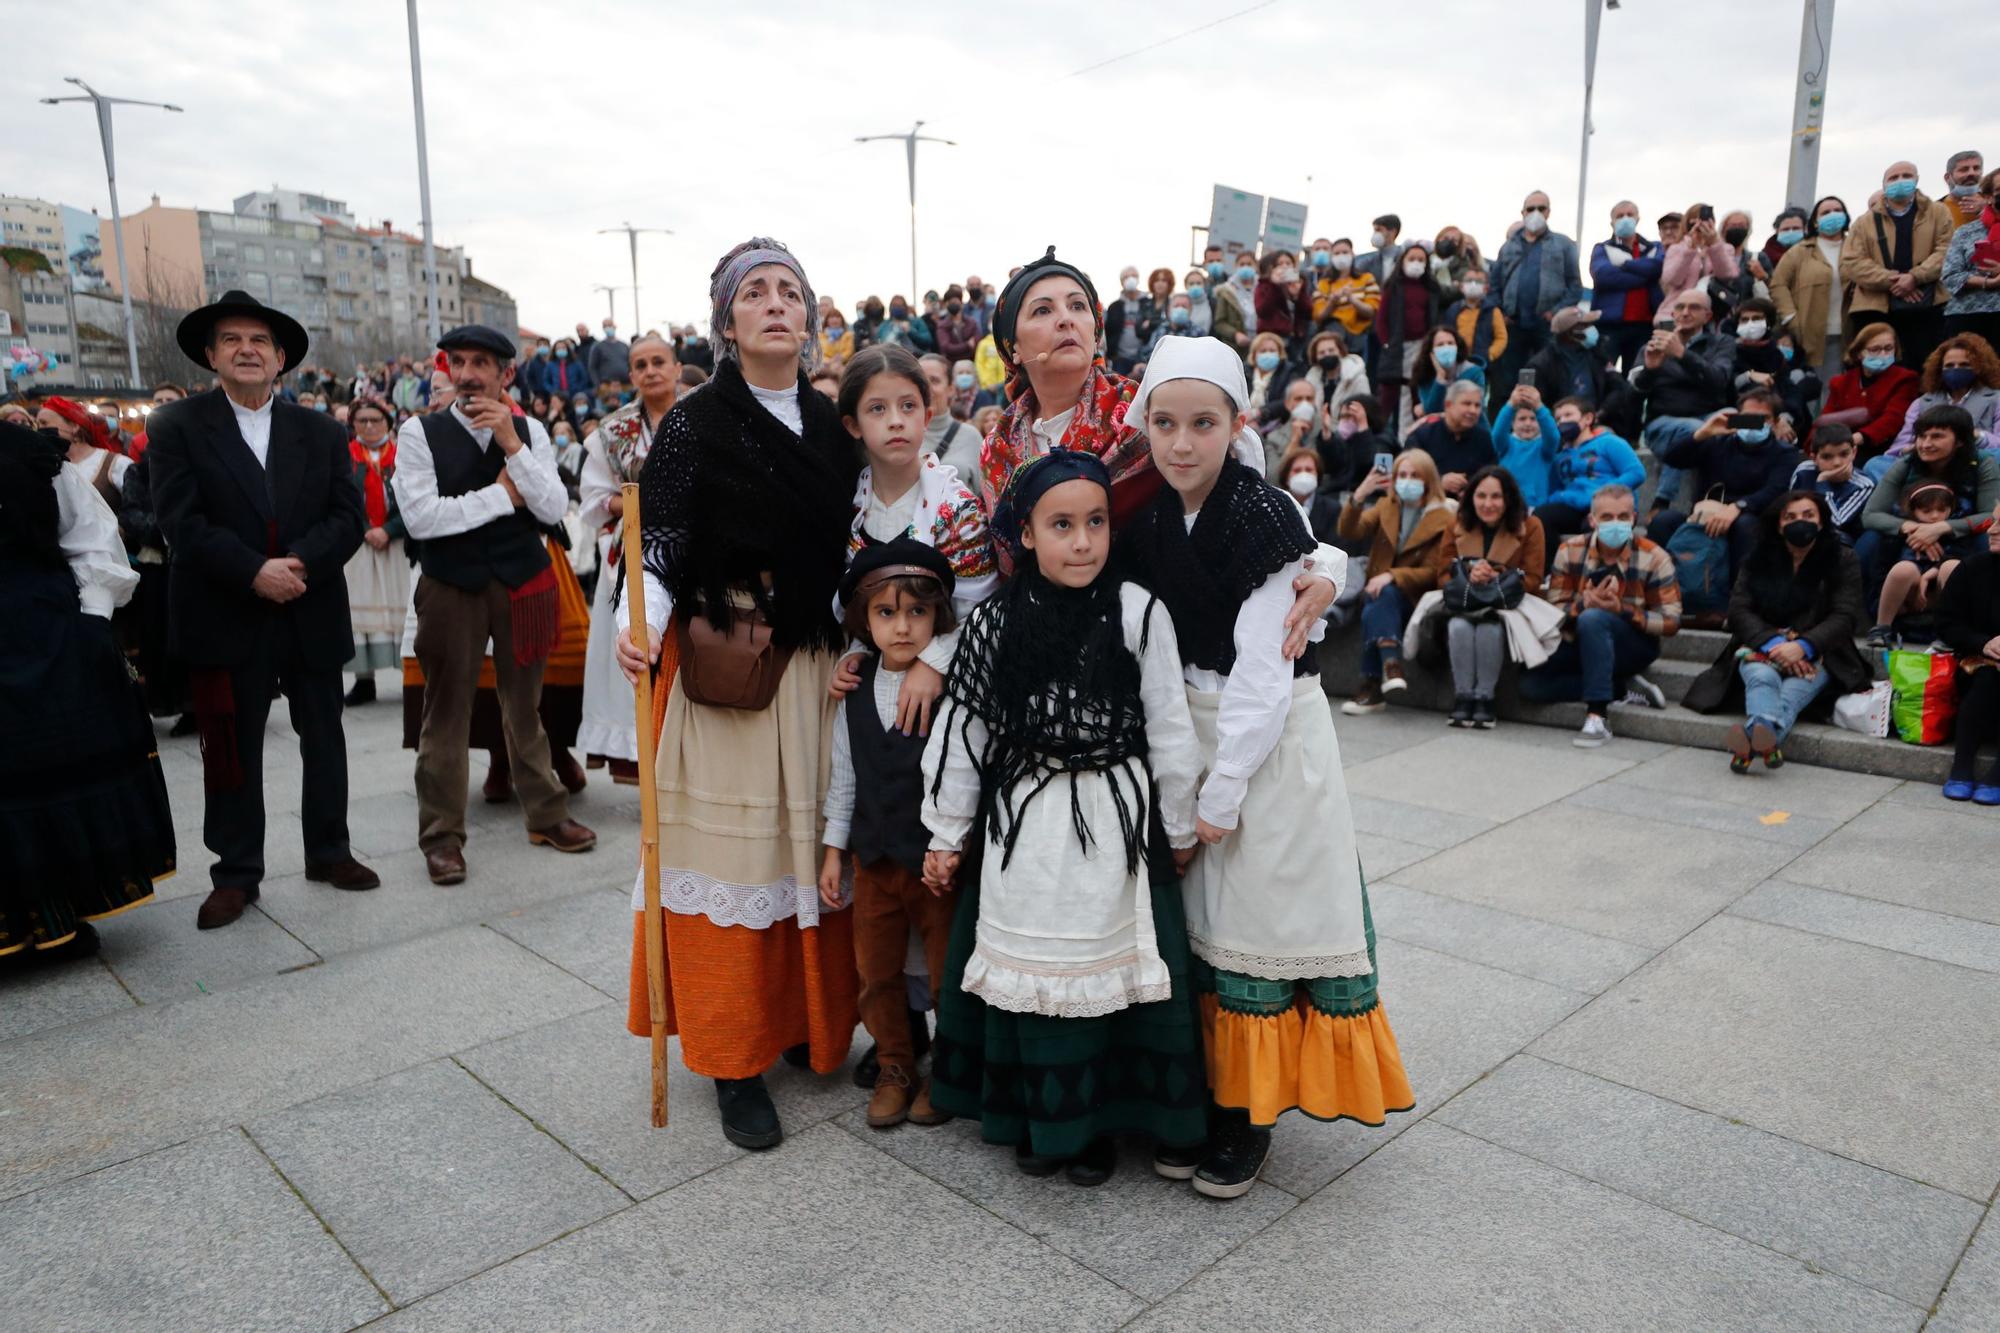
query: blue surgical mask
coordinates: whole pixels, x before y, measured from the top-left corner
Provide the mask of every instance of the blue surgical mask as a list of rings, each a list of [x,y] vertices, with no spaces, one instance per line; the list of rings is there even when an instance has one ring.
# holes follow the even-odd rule
[[[976,376],[970,372],[960,372],[954,376],[954,383],[959,390],[971,390],[976,383]]]
[[[1443,369],[1450,369],[1456,364],[1458,349],[1453,344],[1444,344],[1434,347],[1433,352],[1433,357],[1439,367]]]
[[[1778,349],[1784,361],[1788,363],[1794,360],[1796,352],[1794,347],[1788,344],[1781,344]]]
[[[1422,479],[1413,477],[1404,477],[1394,480],[1394,491],[1399,501],[1405,504],[1416,504],[1424,498],[1425,484]]]
[[[544,344],[537,347],[537,355],[545,357],[549,354],[550,348]]]
[[[1594,325],[1588,325],[1583,328],[1582,339],[1582,346],[1587,349],[1594,348],[1598,343],[1600,336],[1598,328]]]
[[[1595,530],[1597,539],[1600,545],[1612,550],[1622,549],[1630,543],[1633,535],[1633,525],[1630,521],[1614,520],[1599,523]]]
[[[1227,266],[1222,261],[1211,261],[1204,266],[1211,280],[1218,281],[1223,280],[1227,273]]]
[[[608,325],[602,328],[602,338],[606,341],[611,341],[616,339],[616,328]]]
[[[1860,363],[1863,369],[1870,375],[1879,374],[1885,371],[1894,364],[1894,356],[1885,354],[1863,356]]]
[[[1277,367],[1280,359],[1277,353],[1269,351],[1265,351],[1257,354],[1255,358],[1255,364],[1258,370],[1267,373],[1274,371]]]
[[[1638,231],[1638,218],[1629,215],[1616,218],[1613,222],[1614,235],[1621,240],[1629,239]]]
[[[1740,429],[1735,432],[1739,441],[1750,446],[1761,445],[1771,437],[1771,427],[1767,424],[1753,429]]]
[[[1954,395],[1963,393],[1973,387],[1977,380],[1977,370],[1971,367],[1944,367],[1941,372],[1941,381],[1945,389]]]
[[[1843,211],[1835,210],[1820,217],[1817,224],[1819,230],[1822,235],[1831,236],[1837,235],[1846,228],[1848,221],[1847,215]]]
[[[1241,265],[1235,271],[1234,277],[1238,283],[1247,284],[1253,283],[1257,276],[1256,269],[1249,265]]]
[[[1776,232],[1776,239],[1782,247],[1789,248],[1795,245],[1804,238],[1805,232],[1800,228],[1788,228]]]
[[[1907,203],[1916,195],[1917,183],[1911,179],[1902,179],[1886,184],[1883,188],[1883,195],[1886,200],[1896,204]]]
[[[1312,254],[1311,264],[1316,268],[1326,268],[1331,266],[1331,251],[1315,250]]]
[[[323,402],[316,402],[314,405],[314,410],[322,413],[326,412],[330,409],[327,404]]]
[[[1191,321],[1191,314],[1187,308],[1175,306],[1169,311],[1169,319],[1171,324],[1177,327],[1187,326]]]
[[[1199,303],[1206,300],[1206,288],[1203,284],[1192,283],[1187,285],[1186,290],[1191,302]]]

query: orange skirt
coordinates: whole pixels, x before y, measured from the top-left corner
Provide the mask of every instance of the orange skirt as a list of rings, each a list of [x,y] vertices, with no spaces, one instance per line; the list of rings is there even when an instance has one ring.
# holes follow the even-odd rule
[[[1291,1007],[1275,1014],[1253,1014],[1224,1009],[1213,992],[1200,995],[1204,1041],[1213,1100],[1220,1106],[1246,1109],[1253,1124],[1268,1127],[1285,1111],[1295,1109],[1319,1120],[1349,1119],[1380,1127],[1389,1113],[1412,1110],[1415,1101],[1384,1008],[1378,1003],[1364,1013],[1341,1017],[1321,1011],[1302,993]]]

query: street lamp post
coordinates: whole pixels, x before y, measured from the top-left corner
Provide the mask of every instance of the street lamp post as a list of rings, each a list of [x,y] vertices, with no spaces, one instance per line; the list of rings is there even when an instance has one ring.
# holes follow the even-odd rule
[[[1835,0],[1804,0],[1802,29],[1785,203],[1797,207],[1807,206],[1815,195],[1820,143],[1824,127],[1825,101]]]
[[[595,284],[593,290],[606,294],[607,300],[607,316],[615,323],[615,293],[619,288],[612,285]]]
[[[438,277],[435,263],[431,201],[428,173],[427,146],[416,0],[407,0],[406,6],[413,89],[422,228],[423,258],[426,281],[428,310],[427,331],[433,346],[441,338],[441,316],[438,292]]]
[[[1618,9],[1618,0],[1585,0],[1585,83],[1577,201],[1578,217],[1575,234],[1579,239],[1585,236],[1585,208],[1590,142],[1594,129],[1591,119],[1600,25],[1604,8]]]
[[[615,228],[599,229],[599,234],[623,233],[628,237],[632,278],[632,299],[634,314],[634,327],[631,333],[635,336],[644,330],[640,320],[638,300],[637,235],[646,233],[670,235],[675,234],[671,229],[635,227],[627,222]]]
[[[905,142],[906,150],[910,209],[911,285],[909,298],[913,305],[918,302],[921,294],[917,280],[917,219],[915,179],[916,171],[916,146],[918,142],[931,142],[957,147],[955,141],[931,136],[924,136],[919,133],[925,121],[917,120],[910,132],[903,134],[887,134],[857,137],[855,142],[860,143],[887,140],[899,140]]]
[[[184,109],[177,105],[108,96],[97,92],[80,78],[70,76],[64,80],[83,90],[82,94],[41,99],[43,103],[52,105],[70,102],[89,102],[93,104],[98,122],[107,176],[107,184],[112,215],[130,381],[135,388],[140,384],[135,329],[122,226],[122,218],[117,195],[111,107],[117,104],[153,107],[177,113]]]

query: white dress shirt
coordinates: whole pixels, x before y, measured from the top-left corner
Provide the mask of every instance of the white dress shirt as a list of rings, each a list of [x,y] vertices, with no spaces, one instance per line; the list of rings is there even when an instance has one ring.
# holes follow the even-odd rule
[[[257,409],[247,409],[232,398],[228,399],[242,438],[255,457],[260,467],[268,467],[268,456],[274,395],[267,397]]]
[[[113,609],[129,601],[139,581],[126,556],[114,514],[97,491],[76,467],[65,465],[53,480],[59,508],[59,544],[78,586],[82,611],[109,619]]]
[[[513,502],[500,482],[456,496],[439,496],[434,461],[419,418],[404,423],[397,438],[397,465],[391,481],[409,537],[420,540],[466,533],[513,513]],[[561,522],[568,508],[568,494],[557,468],[554,451],[544,427],[530,418],[514,417],[516,435],[526,434],[527,445],[506,458],[504,467],[529,512],[541,524]],[[474,426],[455,403],[449,410],[483,451],[492,447],[492,431]]]

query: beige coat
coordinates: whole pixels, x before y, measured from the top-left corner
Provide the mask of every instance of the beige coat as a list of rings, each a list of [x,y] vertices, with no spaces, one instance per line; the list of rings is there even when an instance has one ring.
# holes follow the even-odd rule
[[[1841,254],[1841,278],[1848,291],[1848,313],[1885,312],[1890,308],[1889,284],[1896,275],[1882,251],[1881,241],[1885,236],[1893,247],[1896,228],[1882,203],[1853,221]],[[1912,205],[1915,213],[1912,229],[1912,274],[1919,285],[1933,288],[1932,303],[1942,306],[1950,296],[1938,283],[1955,224],[1952,213],[1919,191]],[[1882,224],[1878,237],[1877,218]]]
[[[1794,334],[1800,353],[1799,365],[1817,368],[1823,361],[1830,301],[1846,297],[1832,292],[1834,272],[1811,236],[1793,245],[1780,260],[1769,282],[1771,296],[1779,315],[1779,329]],[[1845,278],[1846,258],[1843,250],[1842,269]]]

